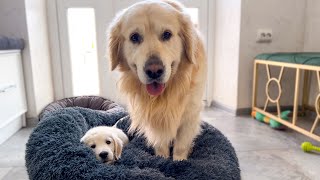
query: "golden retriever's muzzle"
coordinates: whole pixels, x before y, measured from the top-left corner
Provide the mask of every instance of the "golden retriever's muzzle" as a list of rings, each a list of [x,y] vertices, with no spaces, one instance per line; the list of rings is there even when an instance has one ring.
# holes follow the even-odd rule
[[[159,84],[162,80],[162,78],[165,69],[163,64],[159,57],[153,55],[147,60],[144,67],[144,71],[146,74],[148,82],[148,84],[154,82],[158,82]]]
[[[153,55],[149,57],[149,58],[146,62],[144,67],[144,71],[146,75],[147,79],[147,90],[150,95],[157,96],[161,94],[164,91],[165,85],[162,81],[165,72],[165,68],[162,61],[161,60],[158,56]]]

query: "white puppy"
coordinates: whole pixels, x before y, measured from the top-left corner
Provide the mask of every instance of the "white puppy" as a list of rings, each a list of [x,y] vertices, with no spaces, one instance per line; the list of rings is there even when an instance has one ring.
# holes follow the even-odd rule
[[[99,126],[93,128],[86,132],[86,134],[82,137],[80,141],[84,143],[88,146],[93,150],[95,154],[97,159],[104,163],[112,163],[120,158],[122,151],[123,147],[128,143],[128,138],[124,132],[114,126],[113,127],[103,126]]]

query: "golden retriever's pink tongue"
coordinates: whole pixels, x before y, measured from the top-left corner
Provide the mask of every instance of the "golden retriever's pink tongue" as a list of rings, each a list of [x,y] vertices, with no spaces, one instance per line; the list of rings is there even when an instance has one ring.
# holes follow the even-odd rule
[[[157,96],[161,94],[163,92],[165,85],[163,84],[158,83],[154,82],[155,83],[147,84],[146,88],[147,86],[147,90],[149,94],[153,96]]]

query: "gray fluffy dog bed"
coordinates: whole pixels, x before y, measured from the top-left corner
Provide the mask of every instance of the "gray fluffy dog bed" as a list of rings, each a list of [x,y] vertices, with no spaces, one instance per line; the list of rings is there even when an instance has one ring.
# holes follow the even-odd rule
[[[126,133],[130,123],[130,120],[125,109],[106,99],[104,103],[109,105],[110,109],[102,111],[98,109],[95,110],[81,107],[66,107],[60,106],[47,111],[42,112],[41,120],[30,136],[26,146],[26,166],[30,180],[47,180],[51,179],[58,180],[99,179],[103,180],[110,179],[114,180],[119,179],[132,179],[136,180],[145,179],[240,179],[240,171],[237,157],[231,144],[222,133],[207,123],[202,124],[203,129],[201,135],[196,139],[193,151],[188,160],[178,162],[155,156],[152,148],[147,146],[143,137],[133,136],[129,136],[130,142],[123,150],[121,159],[116,162],[112,165],[103,164],[96,159],[94,154],[91,149],[80,143],[80,139],[90,128],[101,125],[106,125],[110,126],[116,123],[121,118],[123,119],[116,125]],[[53,107],[52,104],[47,107]]]

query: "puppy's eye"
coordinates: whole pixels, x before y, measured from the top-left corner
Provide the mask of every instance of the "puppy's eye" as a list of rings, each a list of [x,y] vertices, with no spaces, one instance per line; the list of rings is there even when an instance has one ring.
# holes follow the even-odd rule
[[[167,31],[164,31],[161,38],[163,41],[167,41],[170,40],[171,36],[172,38],[172,33],[170,31],[166,30]]]
[[[91,149],[92,147],[93,149],[97,146],[95,145],[91,145]]]
[[[111,141],[107,140],[106,143],[107,144],[111,144]]]
[[[138,44],[142,42],[142,36],[138,33],[133,33],[132,35],[131,33],[130,40],[133,44]]]

